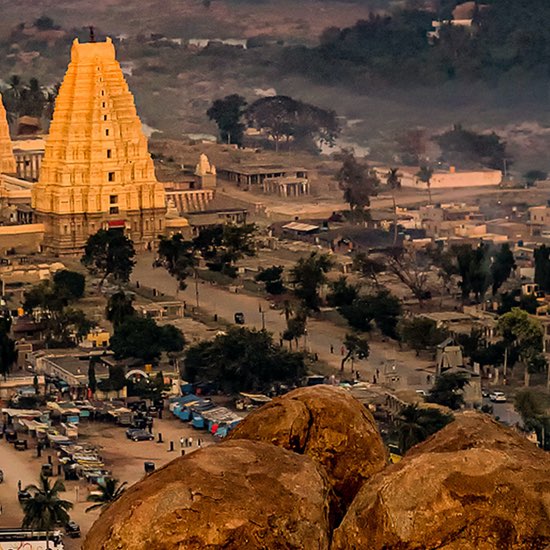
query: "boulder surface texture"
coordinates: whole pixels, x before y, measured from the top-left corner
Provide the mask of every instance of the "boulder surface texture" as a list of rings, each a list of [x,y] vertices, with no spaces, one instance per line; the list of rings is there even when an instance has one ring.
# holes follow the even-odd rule
[[[329,547],[328,501],[330,488],[325,476],[310,459],[263,442],[235,440],[205,448],[175,460],[134,485],[103,512],[86,537],[82,550],[174,550],[224,549],[233,550],[266,549],[325,550]]]
[[[485,414],[466,412],[456,416],[456,420],[425,442],[414,447],[399,463],[389,467],[365,484],[354,500],[341,524],[334,533],[332,549],[407,550],[542,550],[550,547],[550,456],[516,433],[499,425]]]
[[[230,438],[258,440],[270,443],[309,457],[324,469],[334,491],[340,513],[347,508],[363,484],[388,464],[387,451],[370,411],[343,389],[324,385],[296,389],[270,402],[251,414],[230,434]]]

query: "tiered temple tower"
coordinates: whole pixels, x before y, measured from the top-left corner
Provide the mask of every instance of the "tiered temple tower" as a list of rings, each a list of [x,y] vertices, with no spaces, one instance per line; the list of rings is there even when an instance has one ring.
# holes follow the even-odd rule
[[[13,148],[10,136],[6,112],[3,103],[1,94],[0,97],[0,173],[9,174],[14,174],[16,171],[16,165],[15,158],[13,154]]]
[[[57,254],[73,254],[81,251],[88,237],[101,229],[116,228],[124,231],[138,249],[152,246],[157,236],[163,232],[166,209],[164,188],[156,179],[153,165],[132,96],[116,58],[111,38],[104,42],[80,43],[75,39],[71,51],[71,61],[58,94],[38,183],[33,187],[32,204],[38,221],[45,225],[45,248]]]

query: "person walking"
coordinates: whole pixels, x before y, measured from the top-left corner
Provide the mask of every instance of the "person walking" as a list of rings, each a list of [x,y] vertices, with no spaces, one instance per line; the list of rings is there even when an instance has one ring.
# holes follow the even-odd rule
[[[332,343],[330,346],[330,353],[333,354],[334,354],[334,347]]]
[[[183,437],[184,436],[180,437],[180,448],[183,448],[184,446],[184,442],[185,442]]]

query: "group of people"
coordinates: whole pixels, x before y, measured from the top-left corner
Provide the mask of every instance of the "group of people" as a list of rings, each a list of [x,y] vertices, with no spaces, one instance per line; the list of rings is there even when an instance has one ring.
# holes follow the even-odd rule
[[[180,446],[182,449],[187,448],[192,448],[194,442],[193,437],[184,438],[184,436],[180,437]],[[200,438],[199,439],[198,437],[196,442],[198,447],[200,448],[202,446],[202,442]]]

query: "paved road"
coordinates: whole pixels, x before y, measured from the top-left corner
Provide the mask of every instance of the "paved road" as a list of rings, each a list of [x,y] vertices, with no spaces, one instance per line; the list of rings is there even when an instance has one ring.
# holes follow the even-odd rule
[[[247,327],[261,328],[264,321],[266,329],[274,334],[276,340],[286,327],[285,319],[279,310],[270,309],[270,304],[267,300],[241,293],[234,293],[201,280],[198,284],[198,301],[201,308],[226,320],[233,321],[235,312],[244,312]],[[362,379],[371,381],[377,369],[382,370],[384,362],[396,360],[399,370],[412,387],[426,387],[426,374],[424,370],[430,363],[417,358],[413,352],[398,352],[393,344],[386,344],[382,342],[371,342],[371,355],[367,360],[355,362],[355,367],[360,372]],[[194,280],[188,280],[188,288],[184,291],[178,291],[176,280],[168,274],[165,268],[152,268],[153,254],[141,254],[132,276],[132,282],[139,281],[140,285],[155,288],[168,296],[176,296],[187,303],[188,307],[196,305],[196,286]],[[340,367],[342,342],[345,336],[346,330],[327,321],[310,320],[308,324],[307,348],[336,369]],[[346,368],[348,374],[351,367],[348,361]],[[329,352],[331,344],[334,348],[334,353]]]

